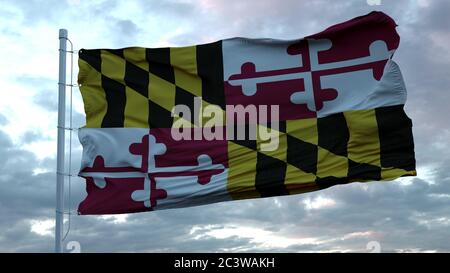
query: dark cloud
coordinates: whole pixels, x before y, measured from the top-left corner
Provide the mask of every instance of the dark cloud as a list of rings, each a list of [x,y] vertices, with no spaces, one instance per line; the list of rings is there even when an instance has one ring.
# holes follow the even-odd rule
[[[50,213],[53,209],[54,189],[49,180],[52,178],[50,174],[45,174],[34,176],[32,172],[33,168],[39,166],[33,153],[27,152],[15,147],[9,137],[2,131],[0,131],[0,165],[0,207],[0,212],[2,216],[0,223],[0,228],[2,231],[0,238],[1,251],[26,251],[32,249],[36,251],[45,251],[39,237],[34,236],[30,231],[30,226],[28,220],[44,217],[50,217]],[[34,240],[32,244],[28,239]]]
[[[120,33],[121,32],[124,35],[129,36],[133,36],[139,33],[139,29],[135,23],[134,23],[130,20],[118,20],[116,23],[116,27]]]

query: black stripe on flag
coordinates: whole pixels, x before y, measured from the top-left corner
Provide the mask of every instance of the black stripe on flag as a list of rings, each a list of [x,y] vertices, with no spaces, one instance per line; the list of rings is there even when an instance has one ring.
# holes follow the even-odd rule
[[[316,183],[320,189],[323,189],[328,188],[335,185],[341,184],[345,184],[349,183],[349,179],[346,177],[342,178],[338,178],[333,176],[329,176],[327,177],[323,177],[321,178],[317,177],[316,179]]]
[[[175,84],[175,77],[173,68],[170,62],[170,48],[146,48],[146,59],[149,64],[149,71],[153,74],[171,83]]]
[[[403,109],[403,105],[399,105],[395,106],[376,108],[375,110],[378,126],[378,130],[380,142],[380,159],[382,167],[391,167],[400,168],[408,171],[415,170],[415,166],[414,145],[412,131],[412,123],[410,118],[406,114]]]
[[[348,162],[349,163],[348,178],[351,180],[360,180],[358,181],[367,180],[377,180],[375,181],[381,180],[381,169],[380,167],[365,163],[359,163],[349,159]]]
[[[190,122],[194,124],[195,120],[195,118],[194,113],[195,115],[194,107],[194,103],[195,95],[177,86],[176,85],[175,100],[175,104],[178,105],[184,105],[188,106],[191,112]],[[183,118],[188,118],[186,117],[185,117]]]
[[[197,72],[202,80],[202,98],[209,103],[217,105],[224,109],[225,109],[225,100],[224,89],[223,70],[222,47],[222,42],[218,40],[218,42],[201,45],[196,46],[197,54]]]
[[[123,49],[105,49],[106,51],[124,59],[124,54]]]
[[[101,127],[107,128],[110,127],[124,127],[124,115],[126,100],[126,94],[124,85],[113,80],[103,75],[101,77],[102,82],[102,86],[105,92],[107,104],[107,110],[105,115],[103,119]]]
[[[287,135],[287,162],[292,165],[300,169],[305,172],[310,173],[316,174],[317,170],[317,159],[318,149],[316,145],[303,141],[294,137],[290,135]]]
[[[173,123],[173,117],[171,117],[171,112],[170,112],[164,108],[154,102],[150,100],[148,101],[149,105],[149,110],[148,123],[150,128],[171,128]]]
[[[255,151],[257,150],[257,141],[255,140],[251,140],[247,139],[241,140],[234,139],[230,141],[234,143],[235,143],[241,146],[243,146]]]
[[[260,120],[258,123],[259,125],[263,125],[267,127],[268,128],[275,129],[280,132],[285,133],[286,133],[286,121],[279,121],[275,123],[268,122],[266,123],[262,123]],[[268,116],[267,120],[270,121],[270,111],[269,113],[269,118]],[[277,127],[279,128],[276,128]]]
[[[86,62],[96,70],[99,72],[101,72],[101,50],[99,49],[88,50],[84,49],[80,49],[79,52],[79,58],[85,61]]]
[[[256,170],[255,187],[257,191],[261,194],[261,197],[265,197],[285,195],[289,194],[284,184],[287,165],[285,162],[258,152],[257,159]]]
[[[347,147],[349,139],[349,133],[348,128],[345,117],[343,113],[338,113],[325,117],[319,118],[317,119],[318,141],[318,145],[337,155],[347,156]]]

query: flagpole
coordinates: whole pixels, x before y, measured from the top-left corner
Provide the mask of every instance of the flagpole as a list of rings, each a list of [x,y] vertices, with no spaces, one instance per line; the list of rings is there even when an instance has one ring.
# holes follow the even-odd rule
[[[67,29],[59,29],[59,40],[60,44],[59,49],[59,70],[58,93],[58,116],[57,139],[57,161],[56,184],[56,207],[55,240],[55,253],[63,253],[62,242],[64,211],[64,189],[65,141],[65,106],[66,98],[65,100],[66,82],[66,45],[68,34]]]

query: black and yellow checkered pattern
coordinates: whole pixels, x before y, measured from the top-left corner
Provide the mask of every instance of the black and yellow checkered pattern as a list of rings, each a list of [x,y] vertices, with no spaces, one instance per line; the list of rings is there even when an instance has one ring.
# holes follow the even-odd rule
[[[414,146],[412,137],[411,122],[403,110],[403,105],[365,110],[358,110],[335,114],[322,118],[315,118],[285,121],[280,123],[279,134],[279,145],[277,149],[268,152],[260,150],[261,140],[229,141],[228,147],[229,165],[228,190],[234,199],[241,199],[292,194],[307,192],[325,188],[338,184],[342,184],[357,181],[390,180],[403,176],[416,175],[414,153]]]
[[[104,49],[88,50],[82,49],[79,53],[79,64],[80,70],[78,80],[85,105],[86,119],[86,127],[91,128],[124,127],[149,128],[171,128],[175,117],[170,116],[174,106],[181,104],[193,107],[195,97],[202,97],[202,107],[212,104],[224,108],[225,102],[223,87],[223,71],[221,47],[221,42],[217,42],[198,46],[165,48],[155,48],[157,49],[134,47],[114,50]],[[191,116],[191,121],[198,117]]]

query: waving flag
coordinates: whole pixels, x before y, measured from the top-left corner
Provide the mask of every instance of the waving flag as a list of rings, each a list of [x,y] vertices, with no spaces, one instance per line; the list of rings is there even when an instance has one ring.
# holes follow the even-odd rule
[[[338,184],[379,180],[392,180],[402,176],[416,175],[411,121],[403,110],[406,99],[406,90],[399,68],[392,58],[399,44],[395,21],[379,11],[368,14],[331,27],[317,34],[296,40],[288,40],[234,38],[197,46],[164,48],[82,49],[79,53],[79,82],[86,113],[86,126],[79,131],[79,138],[83,148],[80,176],[86,178],[88,196],[79,206],[79,214],[105,214],[137,212],[198,205],[231,200],[294,194],[318,190]],[[243,127],[244,138],[237,136]]]

